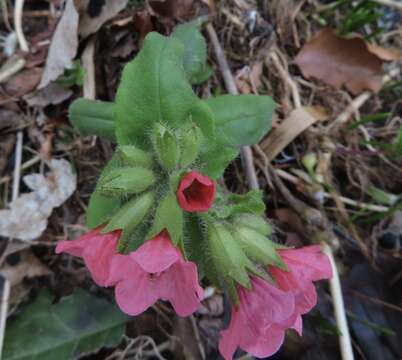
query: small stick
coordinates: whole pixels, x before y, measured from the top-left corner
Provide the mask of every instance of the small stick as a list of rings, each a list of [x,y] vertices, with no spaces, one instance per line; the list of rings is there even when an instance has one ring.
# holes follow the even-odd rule
[[[40,156],[36,156],[21,165],[21,170],[24,170],[35,164],[40,161],[41,161],[41,157]],[[0,179],[0,185],[4,184],[10,181],[13,177],[8,175],[6,175]]]
[[[6,81],[12,76],[21,70],[25,65],[25,61],[22,57],[11,64],[12,65],[5,65],[2,69],[0,73],[0,83],[2,83]]]
[[[342,359],[347,360],[353,360],[354,358],[351,339],[346,318],[345,311],[345,307],[342,295],[340,296],[333,296],[333,301],[334,309],[337,325],[341,332],[339,339],[342,357]],[[342,290],[339,275],[336,266],[332,250],[329,245],[323,242],[322,244],[323,250],[327,255],[330,261],[332,269],[333,275],[330,281],[331,294],[342,294]]]
[[[22,18],[23,12],[24,0],[17,0],[15,1],[14,12],[14,24],[17,37],[20,47],[23,52],[28,52],[29,50],[28,44],[24,35],[22,27]]]
[[[222,76],[224,80],[226,88],[229,93],[233,95],[238,95],[239,93],[225,55],[218,38],[214,28],[212,24],[207,24],[206,28],[210,39],[212,43]],[[242,161],[246,174],[249,185],[251,189],[255,190],[259,189],[258,179],[256,173],[253,160],[253,156],[251,148],[248,146],[243,146],[240,150],[241,157]]]
[[[17,199],[19,194],[19,188],[21,173],[22,150],[23,140],[23,133],[20,129],[17,134],[17,137],[15,153],[15,164],[13,178],[12,200],[13,201]]]

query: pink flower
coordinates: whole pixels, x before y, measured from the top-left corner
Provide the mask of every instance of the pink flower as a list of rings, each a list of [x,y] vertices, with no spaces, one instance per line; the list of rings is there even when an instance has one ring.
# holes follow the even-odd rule
[[[77,239],[73,240],[59,242],[56,248],[56,253],[58,254],[62,252],[75,256],[83,258],[85,264],[89,270],[94,281],[100,286],[109,286],[108,281],[111,262],[113,257],[116,253],[116,247],[121,233],[119,230],[104,234],[100,234],[101,228],[97,228],[82,236]]]
[[[145,242],[141,247],[127,255],[116,255],[112,262],[110,283],[115,284],[115,296],[118,304],[123,311],[130,315],[137,315],[143,312],[160,299],[167,300],[171,303],[177,314],[181,316],[187,316],[193,313],[198,307],[203,295],[203,291],[198,282],[197,268],[195,263],[184,260],[180,250],[173,246],[167,232],[163,232],[151,240]]]
[[[180,206],[183,210],[191,212],[201,212],[208,211],[214,200],[216,192],[216,183],[208,177],[194,171],[188,173],[182,178],[177,191],[177,198]]]
[[[256,357],[266,357],[271,355],[278,351],[284,340],[285,330],[293,325],[296,322],[294,297],[292,293],[284,292],[268,282],[257,277],[251,277],[252,289],[250,290],[241,287],[237,288],[240,302],[238,307],[233,307],[231,321],[229,327],[221,332],[221,339],[219,345],[219,350],[225,360],[230,360],[232,359],[237,347],[239,347]]]
[[[330,278],[332,274],[330,262],[326,255],[322,253],[319,246],[311,246],[298,249],[280,250],[279,253],[288,267],[289,272],[270,266],[270,272],[276,281],[277,287],[257,277],[251,277],[252,287],[250,291],[239,286],[238,292],[240,301],[238,308],[233,307],[231,321],[228,329],[221,332],[222,336],[219,345],[219,349],[225,360],[231,360],[238,346],[256,357],[267,357],[278,351],[284,340],[285,331],[290,328],[295,329],[301,336],[302,330],[302,320],[301,315],[311,310],[317,302],[317,296],[313,281]]]
[[[332,271],[328,256],[321,252],[319,244],[298,249],[280,250],[279,253],[286,264],[289,271],[284,271],[278,268],[272,267],[270,270],[278,285],[278,287],[284,291],[292,293],[295,297],[296,311],[298,314],[297,324],[295,326],[296,331],[301,335],[302,331],[302,321],[300,315],[305,314],[311,310],[317,304],[317,294],[313,282],[318,280],[327,279],[332,277]]]

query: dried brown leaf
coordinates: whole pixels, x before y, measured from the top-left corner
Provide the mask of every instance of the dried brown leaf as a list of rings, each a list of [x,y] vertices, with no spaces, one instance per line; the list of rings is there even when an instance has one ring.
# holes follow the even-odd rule
[[[63,74],[65,70],[72,67],[73,63],[72,61],[76,54],[78,43],[78,33],[79,15],[75,7],[73,0],[68,0],[63,14],[58,24],[52,39],[47,58],[44,72],[38,88],[43,88]]]
[[[383,73],[382,66],[384,61],[388,61],[397,58],[397,54],[393,51],[373,46],[365,42],[361,37],[343,38],[337,35],[333,29],[325,28],[317,33],[309,42],[305,44],[295,59],[295,62],[299,67],[305,77],[318,79],[337,88],[344,86],[353,93],[356,94],[366,90],[370,90],[377,92],[381,89]]]
[[[272,129],[266,138],[261,142],[261,147],[269,160],[273,159],[300,134],[313,124],[318,121],[326,119],[328,115],[323,107],[302,107],[294,110],[290,113],[288,117],[283,120],[277,127]]]
[[[172,19],[177,18],[182,18],[187,16],[191,12],[193,4],[193,0],[167,0],[161,1],[153,0],[148,2],[154,12],[160,16]]]

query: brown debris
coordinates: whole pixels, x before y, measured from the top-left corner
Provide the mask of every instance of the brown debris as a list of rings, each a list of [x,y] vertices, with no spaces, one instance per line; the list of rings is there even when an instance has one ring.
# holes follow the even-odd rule
[[[395,59],[397,53],[378,47],[367,44],[361,37],[343,38],[337,35],[333,29],[326,28],[321,30],[307,43],[304,46],[297,56],[294,61],[300,68],[304,76],[308,78],[312,77],[320,80],[339,89],[344,86],[353,93],[357,94],[365,90],[370,90],[377,92],[382,88],[383,82],[382,80],[383,72],[382,68],[383,62]]]

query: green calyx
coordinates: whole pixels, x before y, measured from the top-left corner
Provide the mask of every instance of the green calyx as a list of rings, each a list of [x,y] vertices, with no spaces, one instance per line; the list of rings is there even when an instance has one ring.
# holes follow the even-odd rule
[[[285,270],[287,270],[286,264],[285,264],[280,256],[277,252],[274,243],[265,236],[259,232],[252,228],[244,226],[235,226],[233,231],[235,239],[247,255],[250,258],[262,265],[265,266],[271,265],[279,268]]]
[[[154,135],[153,133],[154,141],[154,149],[158,160],[161,166],[167,170],[170,171],[174,169],[178,166],[180,158],[180,146],[177,138],[174,132],[168,129],[161,124],[157,124],[154,130]]]
[[[180,167],[184,168],[192,164],[198,157],[199,153],[204,137],[200,128],[193,123],[189,123],[185,126],[184,126],[180,133],[180,144],[181,148]]]
[[[130,166],[138,166],[143,167],[149,169],[153,167],[154,165],[153,159],[151,153],[142,150],[132,145],[123,145],[118,148],[119,154],[125,163]]]
[[[132,231],[144,218],[153,205],[155,200],[155,196],[153,192],[147,192],[131,199],[123,205],[111,219],[107,225],[103,228],[102,233],[110,232],[118,229],[123,231],[128,232]]]
[[[104,177],[100,183],[100,191],[106,195],[111,194],[120,195],[133,194],[137,194],[147,190],[150,186],[154,184],[156,179],[154,173],[148,169],[140,167],[123,167],[119,168],[116,168],[112,170]]]

